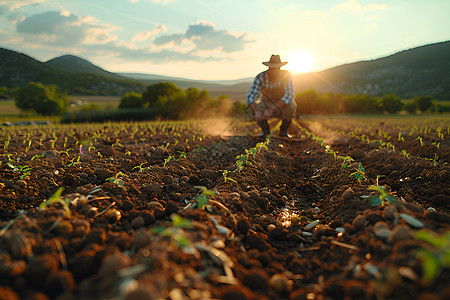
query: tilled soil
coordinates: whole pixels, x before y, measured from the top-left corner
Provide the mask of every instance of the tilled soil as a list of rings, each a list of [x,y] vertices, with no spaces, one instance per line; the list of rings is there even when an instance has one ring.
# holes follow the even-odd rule
[[[265,148],[262,139],[246,134],[256,132],[254,123],[240,124],[239,131],[227,136],[206,135],[198,128],[159,123],[155,126],[118,124],[56,130],[60,136],[25,136],[26,129],[19,131],[1,151],[0,180],[0,299],[450,299],[449,240],[449,151],[448,138],[437,147],[429,145],[417,148],[418,142],[404,141],[403,149],[408,149],[408,156],[350,136],[338,136],[326,144],[292,125],[289,131],[297,137],[291,141],[272,136]],[[368,188],[379,184],[395,202],[372,207],[367,196],[379,194]],[[424,248],[431,254],[437,271],[429,280],[424,270]],[[198,201],[202,186],[205,190],[207,203],[201,210]],[[419,235],[425,232],[435,241],[443,240],[442,246],[425,241]],[[236,165],[237,155],[248,153],[240,171]],[[438,152],[440,160],[427,160]],[[64,188],[60,197],[55,194],[60,187]],[[345,166],[343,157],[350,157]]]

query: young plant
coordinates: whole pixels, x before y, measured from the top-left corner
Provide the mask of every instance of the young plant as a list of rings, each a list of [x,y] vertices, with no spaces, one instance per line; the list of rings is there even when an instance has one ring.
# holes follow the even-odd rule
[[[237,181],[230,177],[228,177],[228,173],[229,173],[231,172],[227,170],[223,170],[222,174],[224,178],[224,182],[230,181],[233,182],[237,183]]]
[[[61,187],[47,200],[45,200],[39,205],[39,209],[45,209],[50,205],[57,203],[60,203],[63,207],[66,213],[67,217],[71,216],[69,207],[70,201],[70,199],[66,198],[67,199],[62,199],[61,194],[64,189],[65,188]]]
[[[168,156],[165,160],[164,158],[164,162],[163,167],[166,167],[166,164],[172,160],[176,160],[177,159],[173,157],[175,156]]]
[[[152,233],[160,235],[162,237],[170,237],[171,246],[175,246],[181,248],[185,250],[189,249],[191,246],[191,241],[186,237],[184,233],[184,229],[188,229],[194,226],[192,220],[185,219],[180,216],[176,214],[171,214],[171,222],[167,222],[167,227],[159,226],[153,227],[151,230]]]
[[[79,165],[80,163],[80,156],[77,156],[72,159],[68,161],[70,162],[66,165],[69,167],[76,165]]]
[[[368,198],[371,205],[374,206],[384,205],[387,203],[396,204],[397,200],[394,196],[389,194],[385,187],[376,185],[378,186],[372,186],[367,189],[372,190],[379,192],[381,194],[371,196]]]
[[[416,255],[417,258],[421,259],[422,262],[423,276],[425,283],[430,283],[434,282],[444,268],[450,268],[450,232],[447,232],[439,236],[424,230],[422,230],[415,232],[415,238],[423,241],[427,243],[428,247],[423,247],[417,250]]]
[[[196,202],[199,209],[203,210],[207,207],[208,203],[209,200],[215,196],[215,192],[207,189],[206,187],[202,186],[196,186],[194,187],[202,190],[202,193],[196,196],[195,199]]]
[[[361,180],[366,180],[365,174],[365,170],[360,162],[358,163],[358,167],[356,171],[350,174],[350,176],[354,176],[358,181],[361,186]]]
[[[19,172],[23,174],[20,177],[22,180],[27,176],[31,175],[31,172],[32,168],[26,165],[22,166],[18,165],[14,165],[12,160],[11,161],[10,157],[7,163],[7,165],[15,172]],[[9,157],[9,154],[8,156]]]
[[[349,162],[351,162],[355,160],[350,156],[337,156],[338,159],[342,159],[343,161],[341,167],[342,170],[344,170],[349,166]]]
[[[105,181],[116,184],[119,187],[124,187],[124,183],[121,178],[126,176],[127,175],[121,172],[117,172],[113,177],[108,177],[110,178],[105,179]]]
[[[147,163],[145,162],[141,164],[132,168],[131,171],[135,171],[133,170],[138,169],[140,173],[141,172],[147,171],[150,167],[142,167],[142,166]]]

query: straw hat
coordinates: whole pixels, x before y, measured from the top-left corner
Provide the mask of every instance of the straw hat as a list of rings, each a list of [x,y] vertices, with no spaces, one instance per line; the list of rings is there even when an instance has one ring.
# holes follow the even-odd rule
[[[272,55],[270,59],[270,61],[266,62],[264,62],[262,63],[270,68],[278,68],[287,64],[289,62],[282,62],[279,55]]]

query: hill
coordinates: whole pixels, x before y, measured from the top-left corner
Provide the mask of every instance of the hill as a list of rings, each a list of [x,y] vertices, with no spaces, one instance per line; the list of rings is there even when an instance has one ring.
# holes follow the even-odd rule
[[[111,78],[124,80],[126,78],[118,74],[107,71],[97,66],[86,60],[76,56],[70,55],[64,55],[50,60],[45,63],[60,69],[76,73],[89,73]]]
[[[387,93],[394,93],[404,99],[408,99],[418,95],[430,95],[439,100],[450,100],[450,41],[426,45],[402,51],[382,58],[345,64],[321,71],[293,76],[294,89],[295,93],[315,88],[319,93],[368,94],[374,96],[381,96]],[[0,48],[0,86],[14,87],[30,81],[40,81],[47,84],[56,84],[72,94],[93,94],[122,95],[126,92],[131,91],[142,92],[147,85],[163,81],[173,83],[183,89],[190,87],[195,87],[199,89],[207,89],[212,97],[225,93],[233,99],[243,100],[253,78],[224,81],[208,81],[148,74],[124,73],[113,73],[105,70],[77,56],[67,55],[55,58],[43,63],[23,54],[9,50]]]
[[[69,71],[63,68],[57,67],[49,63],[40,62],[24,54],[13,51],[8,49],[0,48],[0,86],[5,86],[11,88],[16,87],[31,81],[38,81],[47,84],[54,84],[71,94],[87,94],[98,95],[102,94],[111,95],[121,95],[129,91],[142,91],[145,87],[144,83],[124,78],[114,74],[110,76],[107,76],[96,73],[92,73],[82,68],[78,71]]]
[[[319,72],[294,76],[294,85],[297,91],[314,89],[321,93],[330,92],[353,94],[368,94],[374,96],[380,96],[392,92],[405,99],[411,98],[417,95],[432,95],[435,99],[450,100],[450,41],[440,43],[431,44],[399,52],[389,56],[373,60],[356,62],[335,67]]]

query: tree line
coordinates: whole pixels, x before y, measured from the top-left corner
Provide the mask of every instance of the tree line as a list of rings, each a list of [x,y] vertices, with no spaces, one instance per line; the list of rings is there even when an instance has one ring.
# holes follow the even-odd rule
[[[295,94],[295,101],[297,105],[297,113],[302,114],[328,114],[351,113],[365,113],[370,114],[385,113],[394,114],[405,110],[407,113],[428,112],[441,113],[450,112],[450,104],[439,103],[433,99],[431,95],[416,96],[411,99],[405,100],[400,99],[395,93],[390,93],[386,94],[381,97],[376,97],[368,95],[360,95],[352,94],[348,95],[336,93],[326,93],[320,94],[314,90],[309,90]]]
[[[215,99],[211,98],[208,91],[191,87],[183,90],[172,83],[161,82],[147,86],[143,93],[130,92],[123,95],[118,106],[118,110],[135,109],[153,111],[149,115],[170,119],[185,119],[216,115],[233,115],[246,113],[246,104],[242,101],[229,99],[227,95],[220,95]],[[409,113],[424,112],[435,112],[439,113],[450,112],[450,105],[436,102],[431,95],[419,96],[406,100],[401,99],[392,92],[381,97],[375,97],[368,95],[347,95],[335,93],[325,93],[321,94],[314,90],[309,90],[295,94],[295,100],[298,114],[327,114],[350,113],[388,113],[392,114],[404,111]],[[30,82],[12,91],[0,86],[0,94],[4,98],[12,95],[16,105],[22,112],[32,112],[43,115],[60,115],[69,109],[68,95],[55,85],[48,85],[38,82]],[[82,105],[82,110],[100,110],[96,105]]]

